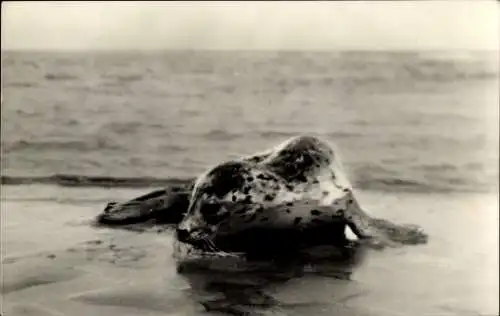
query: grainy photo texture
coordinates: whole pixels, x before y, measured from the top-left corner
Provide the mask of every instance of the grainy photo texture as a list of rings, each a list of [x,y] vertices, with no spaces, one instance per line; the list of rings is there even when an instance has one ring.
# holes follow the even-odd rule
[[[499,147],[499,5],[493,1],[317,1],[27,2],[3,1],[2,5],[1,160],[1,314],[5,316],[168,315],[311,315],[414,316],[498,315]]]

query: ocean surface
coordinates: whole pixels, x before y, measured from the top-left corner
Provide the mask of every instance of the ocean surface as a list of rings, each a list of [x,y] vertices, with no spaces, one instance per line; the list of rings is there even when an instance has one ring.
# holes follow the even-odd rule
[[[64,53],[2,52],[1,173],[2,278],[3,312],[6,316],[167,315],[207,315],[208,310],[232,315],[445,316],[498,315],[498,288],[499,65],[497,52],[334,52],[330,53],[173,51],[140,53],[108,52]],[[377,217],[421,226],[430,237],[427,244],[371,251],[352,267],[340,267],[329,261],[309,266],[278,267],[277,271],[231,273],[225,265],[200,273],[178,273],[173,255],[175,239],[171,231],[160,233],[96,228],[90,224],[110,200],[129,200],[162,185],[190,178],[221,161],[263,150],[297,134],[319,135],[335,144],[363,207]]]
[[[72,52],[65,53],[2,52],[2,82],[1,145],[2,176],[8,176],[14,184],[17,177],[31,178],[65,174],[89,176],[161,179],[192,177],[218,162],[265,149],[297,134],[319,135],[336,144],[353,184],[361,189],[424,192],[490,192],[498,190],[498,134],[499,66],[496,52],[246,52],[173,51],[169,52]]]

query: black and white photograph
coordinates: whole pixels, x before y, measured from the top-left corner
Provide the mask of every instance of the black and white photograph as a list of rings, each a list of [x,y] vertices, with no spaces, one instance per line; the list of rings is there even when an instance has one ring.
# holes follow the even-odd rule
[[[430,1],[2,1],[1,30],[1,217],[0,316],[161,316],[229,315],[324,316],[499,316],[499,170],[500,6],[498,1]]]

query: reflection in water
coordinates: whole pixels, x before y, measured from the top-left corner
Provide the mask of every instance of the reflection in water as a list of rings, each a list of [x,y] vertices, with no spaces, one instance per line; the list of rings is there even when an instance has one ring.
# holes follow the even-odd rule
[[[289,281],[308,275],[317,275],[345,281],[349,281],[354,268],[363,262],[367,248],[356,242],[350,242],[348,246],[341,249],[329,246],[316,247],[301,251],[292,256],[286,256],[270,258],[248,259],[239,255],[227,255],[223,256],[198,253],[187,245],[176,242],[174,256],[177,262],[177,270],[190,284],[189,295],[200,304],[209,312],[217,312],[232,315],[247,315],[267,311],[278,312],[280,308],[294,307],[298,304],[303,305],[308,303],[299,303],[293,304],[281,302],[272,295],[273,288],[286,286]],[[309,304],[318,305],[317,301]]]

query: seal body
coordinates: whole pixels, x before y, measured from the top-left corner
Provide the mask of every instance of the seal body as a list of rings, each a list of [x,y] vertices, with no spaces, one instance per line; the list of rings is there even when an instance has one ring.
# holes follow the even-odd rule
[[[270,150],[260,154],[219,164],[198,177],[194,185],[187,213],[177,227],[177,237],[180,241],[195,244],[201,244],[207,241],[221,239],[225,236],[243,232],[252,229],[271,231],[281,229],[296,233],[324,224],[335,225],[329,229],[336,238],[344,237],[345,224],[349,224],[349,211],[354,205],[351,185],[346,177],[338,153],[327,143],[319,138],[308,136],[299,136],[287,140]]]
[[[346,245],[345,230],[347,225],[360,240],[379,248],[388,245],[427,243],[427,236],[417,225],[396,224],[384,219],[372,217],[363,210],[355,197],[342,165],[338,151],[324,140],[309,136],[299,136],[292,138],[264,152],[219,164],[194,179],[186,179],[163,190],[158,190],[123,203],[111,202],[97,218],[96,224],[107,226],[125,226],[149,223],[153,225],[175,225],[177,240],[210,252],[227,251],[245,252],[253,248],[256,253],[262,252],[267,245],[271,252],[278,249],[314,246],[323,244]]]

